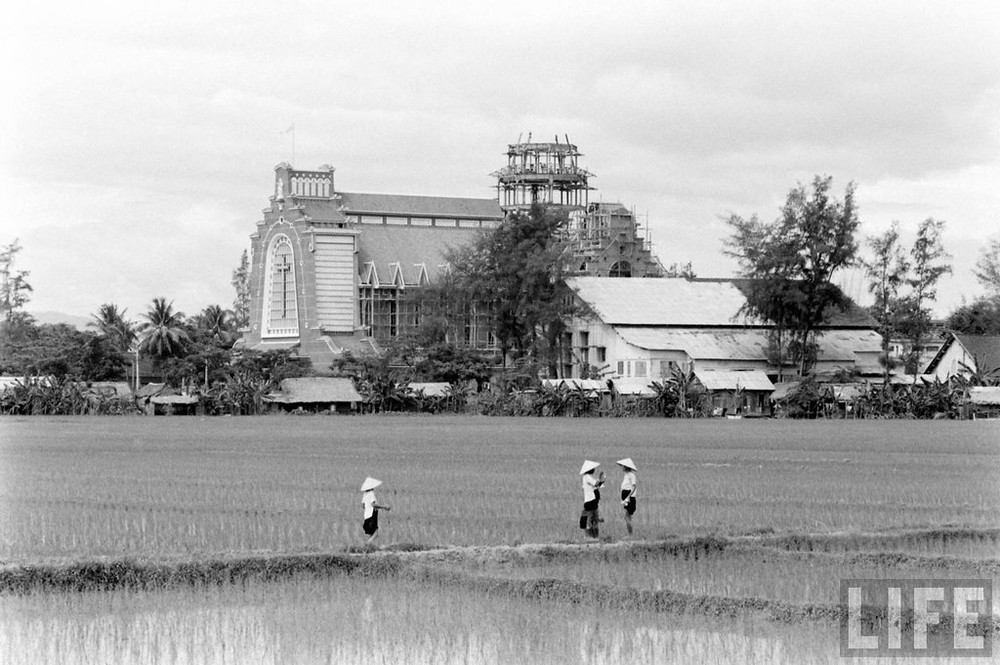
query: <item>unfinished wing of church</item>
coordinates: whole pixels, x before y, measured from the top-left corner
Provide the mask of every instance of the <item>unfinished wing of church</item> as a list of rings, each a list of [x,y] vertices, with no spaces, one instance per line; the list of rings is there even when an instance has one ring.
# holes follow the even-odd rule
[[[528,142],[509,144],[506,163],[495,172],[496,199],[348,192],[337,189],[332,166],[302,171],[284,162],[275,167],[274,188],[252,239],[250,327],[239,344],[257,350],[296,348],[299,355],[311,358],[315,370],[324,373],[343,351],[372,351],[420,325],[419,290],[438,281],[447,270],[447,250],[473,242],[479,233],[499,225],[507,213],[524,211],[537,202],[567,212],[566,240],[572,249],[567,284],[587,314],[568,323],[559,371],[564,378],[599,375],[642,386],[668,376],[672,366],[682,365],[735,374],[727,380],[735,385],[752,380],[762,384],[780,375],[768,347],[770,325],[741,318],[742,293],[732,280],[667,278],[632,212],[620,203],[591,202],[590,173],[579,164],[580,153],[570,141]],[[819,337],[819,370],[852,369],[879,376],[880,338],[865,321],[842,319],[828,325]],[[489,317],[472,312],[451,340],[457,344],[486,350],[497,347]]]

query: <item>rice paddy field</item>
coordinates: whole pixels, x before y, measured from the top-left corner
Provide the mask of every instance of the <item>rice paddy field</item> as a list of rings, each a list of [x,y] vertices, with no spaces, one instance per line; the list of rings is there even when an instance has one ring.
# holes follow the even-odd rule
[[[845,578],[973,578],[1000,581],[1000,422],[518,419],[444,416],[284,417],[252,418],[1,418],[0,423],[0,663],[495,663],[840,662],[838,584]],[[600,543],[586,541],[577,524],[582,498],[577,472],[584,458],[602,461],[608,476]],[[629,455],[639,467],[639,508],[629,540],[614,496],[621,476],[613,461]],[[384,481],[378,499],[394,509],[382,514],[377,548],[364,545],[359,485],[369,474]],[[1000,616],[995,591],[991,613]]]

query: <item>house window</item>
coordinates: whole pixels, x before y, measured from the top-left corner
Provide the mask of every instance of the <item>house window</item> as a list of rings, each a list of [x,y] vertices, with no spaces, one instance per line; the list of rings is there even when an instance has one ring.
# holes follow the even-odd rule
[[[580,346],[585,349],[589,347],[589,333],[586,331],[580,331],[579,335],[580,337]]]
[[[606,347],[598,346],[596,349],[596,361],[599,363],[606,363]]]
[[[625,375],[625,371],[624,362],[619,360],[617,363],[617,375],[619,376],[623,376]]]
[[[667,360],[659,360],[660,370],[660,376],[664,378],[669,378],[671,375],[673,370],[678,367],[676,362]]]
[[[635,377],[647,377],[647,365],[646,361],[642,360],[636,360],[635,363]]]

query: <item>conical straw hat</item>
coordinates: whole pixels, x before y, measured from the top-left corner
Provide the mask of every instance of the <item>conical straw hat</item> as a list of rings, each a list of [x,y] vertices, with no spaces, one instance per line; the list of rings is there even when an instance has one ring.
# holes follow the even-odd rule
[[[581,468],[579,475],[582,475],[596,468],[601,465],[597,462],[589,460],[585,460]]]
[[[634,463],[631,458],[624,458],[615,462],[621,466],[636,471],[637,469]]]
[[[367,477],[361,487],[362,492],[374,489],[382,484],[382,481],[376,479],[371,477]]]

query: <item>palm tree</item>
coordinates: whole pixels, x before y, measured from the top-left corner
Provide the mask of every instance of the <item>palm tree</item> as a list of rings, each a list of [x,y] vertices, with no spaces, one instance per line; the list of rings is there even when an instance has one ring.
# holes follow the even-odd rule
[[[142,315],[148,321],[141,326],[142,336],[140,346],[141,350],[149,353],[158,359],[179,355],[183,352],[185,345],[191,340],[184,325],[184,313],[174,311],[172,301],[168,303],[162,298],[154,298],[148,311]]]
[[[205,332],[207,336],[219,343],[226,344],[231,343],[233,336],[233,325],[230,311],[224,309],[218,305],[210,305],[203,310],[196,318],[196,324],[199,329]]]
[[[137,336],[135,323],[124,318],[128,308],[119,311],[117,305],[112,303],[105,303],[100,306],[98,312],[92,315],[92,320],[88,325],[97,328],[100,334],[108,338],[113,344],[115,348],[126,353],[135,341]]]
[[[133,366],[133,374],[136,390],[138,386],[139,366],[138,343],[138,331],[135,323],[125,318],[127,308],[119,311],[117,305],[112,303],[106,303],[101,305],[97,313],[92,315],[92,320],[88,325],[97,328],[100,334],[106,337],[112,344],[114,348],[123,354],[127,354],[134,359]]]

